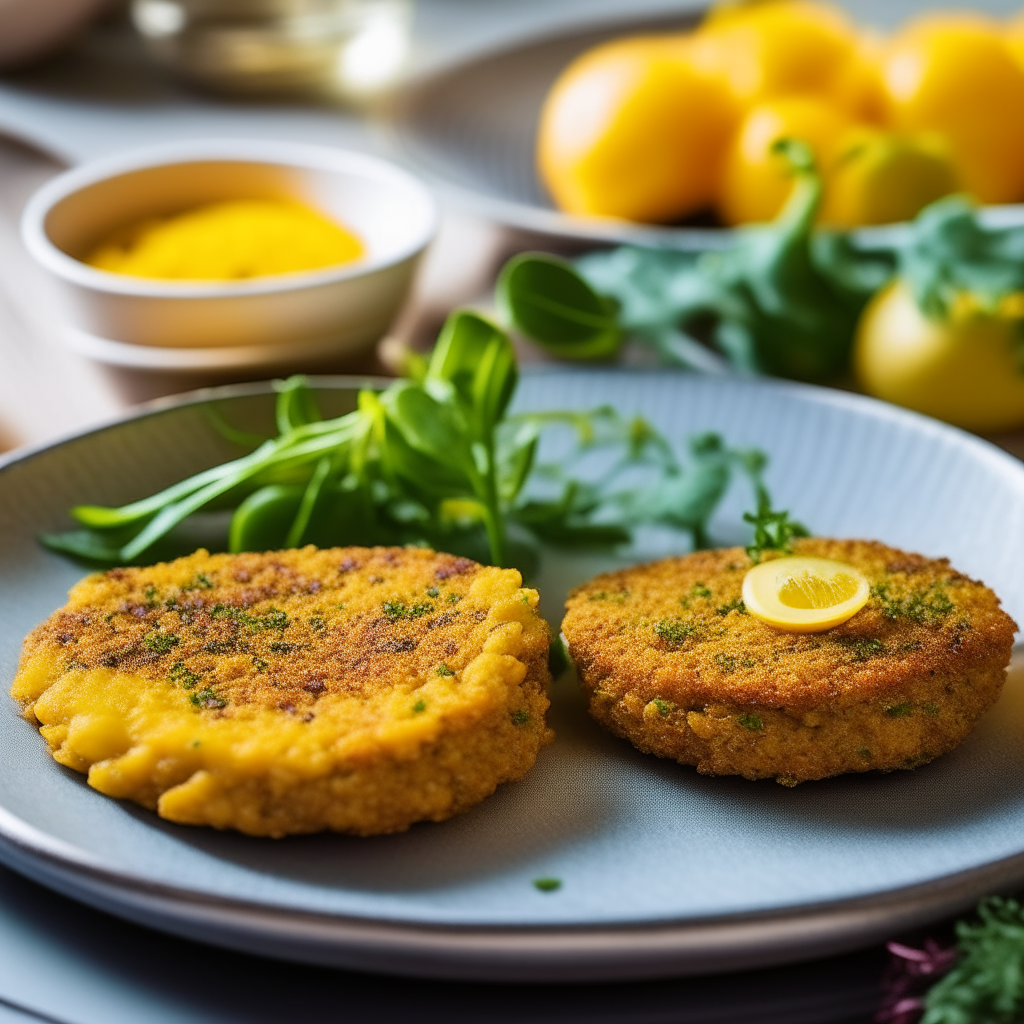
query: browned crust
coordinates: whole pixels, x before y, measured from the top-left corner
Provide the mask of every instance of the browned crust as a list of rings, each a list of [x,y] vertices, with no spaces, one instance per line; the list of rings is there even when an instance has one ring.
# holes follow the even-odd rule
[[[928,559],[871,541],[812,539],[797,542],[795,552],[840,560],[859,567],[869,578],[874,594],[865,607],[845,624],[821,634],[784,634],[742,611],[741,582],[751,562],[742,548],[701,552],[599,576],[571,593],[562,627],[593,716],[643,750],[697,766],[701,772],[802,781],[853,771],[914,766],[955,747],[997,698],[1004,679],[1016,627],[991,590],[954,570],[945,559]]]
[[[393,686],[395,679],[429,675],[442,665],[458,673],[479,650],[486,635],[486,607],[471,606],[464,598],[483,566],[467,559],[417,548],[308,548],[298,550],[230,555],[197,554],[175,562],[140,568],[118,568],[85,579],[71,591],[68,604],[30,633],[23,646],[22,665],[43,647],[59,652],[69,665],[81,668],[107,667],[155,680],[191,681],[194,692],[212,689],[226,704],[220,713],[226,715],[250,704],[302,714],[312,711],[318,699],[336,693],[372,695]],[[539,650],[526,655],[535,662],[547,655]],[[531,675],[544,679],[531,663]]]

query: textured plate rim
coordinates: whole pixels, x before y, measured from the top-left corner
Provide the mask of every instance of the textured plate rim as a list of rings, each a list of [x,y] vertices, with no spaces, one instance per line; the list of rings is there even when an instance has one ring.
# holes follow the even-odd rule
[[[123,917],[194,939],[279,958],[340,967],[463,980],[550,981],[633,980],[774,965],[846,951],[963,910],[988,891],[1024,881],[1024,851],[924,882],[861,896],[773,910],[664,921],[627,922],[611,925],[445,925],[297,910],[271,904],[199,893],[185,886],[157,882],[114,868],[33,826],[0,805],[0,862],[66,895]],[[792,382],[735,378],[734,386],[767,388],[821,405],[844,407],[955,442],[1003,473],[1013,474],[1024,496],[1024,465],[991,443],[950,426],[867,397]],[[271,394],[272,381],[212,387],[149,402],[95,426],[0,457],[0,473],[49,450],[149,416],[214,400]],[[384,378],[339,376],[311,376],[312,386],[339,391],[388,383]],[[530,371],[529,376],[580,373],[554,367]],[[648,374],[652,371],[590,370],[589,374]]]

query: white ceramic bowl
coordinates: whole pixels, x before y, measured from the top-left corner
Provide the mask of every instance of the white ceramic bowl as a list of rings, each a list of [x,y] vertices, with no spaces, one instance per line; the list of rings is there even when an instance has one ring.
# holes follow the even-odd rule
[[[53,179],[33,196],[22,215],[22,237],[31,255],[58,279],[67,300],[68,342],[78,350],[108,363],[152,369],[211,369],[286,364],[291,358],[344,355],[366,348],[386,332],[408,291],[418,260],[437,229],[437,206],[426,188],[400,168],[371,156],[332,148],[280,142],[210,140],[174,143],[127,153],[78,167]],[[361,236],[367,251],[363,259],[334,268],[234,282],[182,282],[138,278],[102,271],[82,262],[81,257],[112,231],[155,214],[168,214],[225,198],[295,198],[338,220]]]

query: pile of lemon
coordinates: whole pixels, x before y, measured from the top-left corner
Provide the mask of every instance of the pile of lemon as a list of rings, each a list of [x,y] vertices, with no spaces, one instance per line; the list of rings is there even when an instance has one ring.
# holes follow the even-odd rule
[[[764,0],[716,8],[695,32],[624,38],[591,49],[568,67],[553,86],[542,111],[537,153],[540,175],[558,206],[569,213],[667,224],[711,208],[727,225],[774,219],[792,188],[782,161],[770,149],[780,137],[802,138],[813,147],[827,183],[821,222],[841,226],[903,221],[940,196],[963,189],[985,204],[1024,201],[1024,14],[1006,24],[976,13],[932,13],[912,21],[889,38],[855,27],[837,7],[807,0]]]

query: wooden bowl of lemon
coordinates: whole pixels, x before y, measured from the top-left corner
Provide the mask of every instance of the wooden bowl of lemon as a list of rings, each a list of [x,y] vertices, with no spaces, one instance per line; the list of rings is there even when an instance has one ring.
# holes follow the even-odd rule
[[[417,262],[436,231],[437,209],[429,191],[410,175],[382,159],[331,148],[278,142],[198,141],[170,144],[129,153],[73,169],[45,185],[28,203],[22,221],[23,240],[32,256],[59,281],[67,307],[66,341],[78,351],[109,364],[149,370],[223,370],[284,368],[298,361],[351,355],[371,345],[385,333],[407,294]]]

